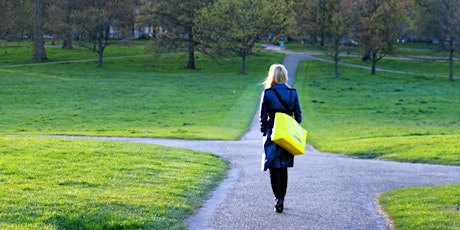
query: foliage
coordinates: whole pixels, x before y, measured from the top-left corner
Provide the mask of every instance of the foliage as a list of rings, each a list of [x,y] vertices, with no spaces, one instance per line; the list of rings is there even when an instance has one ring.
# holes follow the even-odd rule
[[[256,1],[242,0],[231,1],[225,0],[220,0],[202,9],[195,20],[195,27],[196,35],[201,43],[201,47],[208,53],[217,53],[217,55],[230,51],[242,58],[242,62],[241,73],[246,73],[246,57],[252,53],[258,39],[262,36],[267,36],[270,34],[278,36],[285,32],[290,23],[289,10],[289,5],[283,0],[254,0]]]
[[[184,219],[193,213],[195,209],[224,176],[229,166],[226,161],[210,154],[184,149],[170,148],[147,144],[84,140],[35,137],[12,137],[0,136],[0,211],[0,228],[5,229],[186,229]]]
[[[0,1],[0,39],[4,39],[9,41],[13,41],[22,40],[26,38],[30,38],[32,36],[33,28],[33,18],[29,15],[33,15],[34,10],[33,1],[23,1],[19,2],[15,1]]]
[[[320,26],[321,30],[317,33],[324,34],[331,42],[321,42],[320,49],[326,54],[332,57],[334,61],[334,74],[337,79],[339,75],[338,67],[340,47],[345,40],[351,28],[349,25],[351,24],[351,8],[354,5],[349,3],[351,2],[340,0],[329,0],[324,2],[324,6],[321,7],[323,18],[321,17],[318,22],[322,24]]]
[[[428,187],[414,188],[406,188],[394,190],[381,195],[378,200],[383,205],[383,209],[389,216],[395,229],[401,230],[424,229],[458,229],[460,226],[459,203],[460,205],[460,185],[451,185],[447,186]]]
[[[297,72],[296,87],[300,93],[305,120],[303,124],[309,132],[309,142],[321,151],[339,153],[364,158],[388,159],[400,161],[460,165],[460,139],[458,116],[460,109],[457,105],[460,97],[456,84],[436,78],[392,73],[380,73],[378,78],[369,78],[364,70],[345,66],[341,67],[344,72],[340,79],[333,79],[332,64],[310,61],[301,65]]]
[[[188,52],[188,58],[187,69],[195,69],[195,53],[197,46],[200,42],[196,36],[196,32],[194,31],[195,19],[197,16],[197,12],[213,1],[214,0],[194,0],[190,1],[174,0],[157,0],[154,5],[152,13],[155,19],[156,25],[158,25],[158,31],[155,31],[160,42],[160,47],[168,47],[173,49],[182,48],[186,48]]]
[[[448,45],[450,66],[449,70],[449,79],[453,81],[454,73],[453,69],[454,53],[458,48],[458,38],[460,34],[460,29],[457,27],[460,22],[460,0],[417,0],[416,2],[422,6],[419,12],[419,21],[422,22],[420,27],[426,34],[433,33],[439,40],[438,42],[441,47],[445,46],[444,41],[446,41]]]
[[[92,47],[96,47],[98,48],[93,50],[97,52],[99,57],[98,62],[98,67],[103,68],[103,55],[106,48],[110,43],[110,40],[122,36],[117,36],[111,32],[111,27],[115,27],[122,28],[128,25],[134,24],[134,20],[135,6],[134,1],[128,0],[84,0],[88,2],[79,5],[84,7],[81,8],[76,20],[80,22],[81,29],[83,29],[83,34],[86,34],[94,42]],[[84,43],[80,44],[84,46]]]
[[[355,30],[358,32],[357,39],[364,47],[365,54],[363,58],[365,60],[370,60],[372,64],[371,74],[375,76],[376,70],[376,63],[392,51],[394,42],[395,43],[401,32],[401,24],[402,20],[400,16],[405,11],[400,7],[401,1],[397,0],[379,1],[373,1],[371,2],[364,0],[359,3],[360,14],[356,14],[356,21]]]

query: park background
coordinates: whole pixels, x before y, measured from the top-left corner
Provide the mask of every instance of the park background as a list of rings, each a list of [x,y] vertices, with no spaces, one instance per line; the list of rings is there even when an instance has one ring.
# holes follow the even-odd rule
[[[424,8],[428,1],[410,5],[408,1],[394,1],[394,5],[381,4],[372,12],[363,12],[358,23],[349,28],[340,25],[351,25],[349,12],[344,5],[348,1],[292,1],[295,6],[276,1],[244,6],[245,1],[218,1],[214,4],[174,5],[172,1],[159,1],[157,7],[148,1],[139,1],[138,9],[154,9],[134,19],[137,24],[150,16],[152,23],[139,27],[138,35],[123,32],[125,12],[131,8],[130,1],[119,1],[121,5],[113,5],[108,1],[99,1],[99,8],[68,5],[74,1],[37,1],[17,6],[3,1],[0,49],[0,91],[2,98],[0,114],[1,148],[0,175],[1,201],[0,227],[13,229],[36,228],[55,229],[80,227],[84,229],[167,228],[186,228],[184,219],[192,214],[224,176],[229,166],[227,161],[206,153],[151,145],[53,138],[46,135],[109,136],[236,140],[246,132],[257,108],[263,80],[270,64],[282,62],[283,54],[266,51],[258,44],[286,42],[286,49],[314,53],[319,60],[303,62],[298,69],[294,86],[299,92],[305,119],[302,124],[309,132],[309,144],[321,151],[349,155],[353,157],[421,163],[460,165],[459,102],[459,92],[455,77],[456,45],[454,29],[438,31],[434,28],[448,28],[459,17],[452,17],[443,24],[423,23],[440,16],[457,15],[455,11],[446,13],[442,4],[458,4],[457,1],[439,2],[437,11]],[[454,205],[459,204],[458,185],[401,189],[383,196],[382,204],[398,229],[458,227],[458,214]],[[75,15],[69,24],[82,23],[71,34],[71,47],[65,29],[55,24],[64,20],[56,19],[65,5],[82,15],[101,15],[82,22]],[[250,29],[246,34],[226,24],[239,20]],[[322,14],[312,10],[291,13],[293,9],[316,9],[314,3],[327,3]],[[402,18],[398,8],[411,9],[411,15],[426,15],[421,22],[419,17]],[[160,21],[165,28],[182,28],[177,30],[147,31]],[[180,13],[192,11],[197,13],[195,18],[175,17]],[[235,13],[219,17],[225,8]],[[187,35],[187,28],[198,33]],[[173,18],[185,20],[173,24]],[[159,5],[166,11],[157,12]],[[381,35],[370,39],[371,34]]]

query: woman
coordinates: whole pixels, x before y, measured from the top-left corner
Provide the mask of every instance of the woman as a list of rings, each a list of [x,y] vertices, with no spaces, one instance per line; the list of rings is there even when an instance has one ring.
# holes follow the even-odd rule
[[[300,123],[302,119],[300,106],[299,105],[298,95],[295,89],[290,88],[287,84],[288,78],[288,73],[285,67],[280,64],[275,64],[270,67],[268,75],[264,83],[265,89],[261,97],[260,112],[260,117],[261,131],[264,137],[264,147],[265,159],[263,163],[263,171],[269,170],[272,189],[276,200],[275,207],[275,211],[281,213],[284,207],[284,199],[286,192],[288,181],[288,167],[293,167],[294,161],[294,156],[279,146],[275,143],[271,141],[271,135],[274,122],[275,112],[282,112],[292,116],[293,114],[296,121]]]

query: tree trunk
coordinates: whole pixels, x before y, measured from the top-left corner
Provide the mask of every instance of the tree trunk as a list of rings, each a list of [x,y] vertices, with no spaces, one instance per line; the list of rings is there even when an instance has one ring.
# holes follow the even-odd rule
[[[103,56],[104,48],[105,48],[103,44],[102,37],[103,36],[98,36],[97,40],[98,44],[98,68],[103,68]]]
[[[64,38],[63,42],[62,49],[73,49],[72,39],[72,35],[71,31],[66,31],[64,34]]]
[[[449,53],[450,51],[449,58],[449,80],[452,81],[454,80],[454,56],[454,48],[453,39],[451,39],[449,43]]]
[[[62,49],[73,49],[72,38],[72,28],[70,16],[72,9],[70,2],[71,1],[66,1],[65,4],[65,8],[64,15],[65,13],[64,20],[65,26],[64,37],[63,42]]]
[[[371,51],[371,57],[372,67],[371,74],[373,77],[376,73],[376,65],[379,59],[377,57],[378,51]]]
[[[46,54],[44,41],[43,34],[43,4],[42,0],[35,0],[35,15],[34,36],[34,47],[32,59],[38,61],[46,60],[48,59]]]
[[[371,56],[370,52],[371,54],[370,48],[366,45],[364,49],[364,55],[363,53],[362,61],[367,61],[371,59],[370,56]]]
[[[377,61],[376,60],[372,60],[372,61],[371,75],[373,75],[373,77],[376,73],[376,63]]]
[[[339,61],[339,54],[337,50],[334,54],[334,72],[335,78],[339,78],[339,73],[338,69]]]
[[[193,40],[191,40],[189,41],[188,54],[189,55],[187,67],[189,69],[195,69],[195,60],[194,49],[194,45]]]
[[[246,55],[243,55],[242,57],[242,61],[241,74],[246,74]]]

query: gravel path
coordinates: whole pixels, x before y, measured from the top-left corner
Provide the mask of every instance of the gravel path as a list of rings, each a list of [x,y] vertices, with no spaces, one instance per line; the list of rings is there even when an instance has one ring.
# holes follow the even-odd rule
[[[262,148],[262,142],[256,115],[253,121],[249,132],[239,141],[209,141],[179,140],[148,138],[95,138],[98,139],[148,143],[192,149],[214,153],[230,161],[232,166],[227,177],[198,211],[196,215],[191,217],[187,220],[189,229],[332,229],[390,229],[390,225],[380,211],[375,201],[379,193],[402,187],[460,184],[460,167],[402,163],[385,161],[354,159],[334,154],[321,153],[308,146],[306,155],[297,156],[294,168],[289,169],[289,183],[285,203],[285,210],[281,214],[273,211],[274,202],[268,172],[260,171]],[[301,60],[312,58],[308,54],[285,51],[286,55],[284,62],[293,80],[296,67]]]

